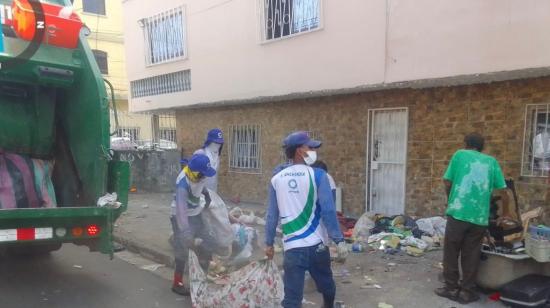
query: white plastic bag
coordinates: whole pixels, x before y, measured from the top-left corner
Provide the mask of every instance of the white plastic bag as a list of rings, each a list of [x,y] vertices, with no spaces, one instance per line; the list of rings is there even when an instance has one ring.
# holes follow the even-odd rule
[[[227,208],[224,202],[216,192],[209,190],[211,201],[210,205],[202,211],[202,218],[205,226],[209,228],[209,232],[216,241],[216,244],[221,247],[231,247],[234,238],[233,234],[233,230],[230,223]]]
[[[416,220],[416,224],[417,224],[420,230],[431,236],[443,237],[445,233],[446,223],[446,219],[442,217],[436,216],[435,217],[425,218],[420,219]]]
[[[422,250],[426,250],[427,249],[429,245],[424,241],[420,239],[418,239],[412,236],[409,236],[404,239],[401,240],[400,243],[403,246],[411,246],[416,247]]]
[[[252,257],[254,244],[254,240],[257,239],[257,233],[254,228],[242,226],[244,230],[246,238],[246,241],[242,249],[233,259],[230,264],[231,265],[237,267],[241,266],[249,262],[251,257]]]
[[[225,286],[221,287],[209,284],[194,252],[190,250],[189,255],[189,261],[191,298],[193,307],[200,308],[204,307],[213,308],[238,308],[243,307],[256,308],[269,308],[280,307],[280,303],[283,297],[283,282],[277,266],[273,260],[265,260],[253,262],[237,271],[234,272],[229,275],[229,281]]]
[[[366,241],[370,235],[370,230],[375,227],[375,223],[369,218],[367,213],[365,213],[358,219],[354,227],[353,232],[353,237],[357,240],[361,241]]]

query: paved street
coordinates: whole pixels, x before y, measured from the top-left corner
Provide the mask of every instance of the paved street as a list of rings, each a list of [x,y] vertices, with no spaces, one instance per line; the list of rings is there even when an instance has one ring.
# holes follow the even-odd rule
[[[4,308],[51,307],[71,307],[88,308],[99,307],[103,308],[114,307],[120,308],[129,307],[135,308],[164,307],[191,307],[188,298],[178,297],[170,291],[169,270],[160,268],[155,273],[139,268],[143,265],[152,264],[152,262],[133,256],[126,252],[122,252],[112,261],[109,257],[98,253],[89,253],[87,248],[70,245],[65,245],[60,251],[53,253],[49,257],[37,258],[24,258],[0,257],[0,307]]]

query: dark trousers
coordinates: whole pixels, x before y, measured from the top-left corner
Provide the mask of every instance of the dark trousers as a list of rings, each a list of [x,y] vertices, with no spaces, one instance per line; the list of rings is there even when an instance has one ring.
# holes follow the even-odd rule
[[[203,222],[200,213],[199,215],[187,217],[193,238],[199,238],[203,239],[203,243],[194,250],[197,255],[200,264],[204,271],[207,271],[209,263],[212,259],[212,249],[215,247],[213,238],[208,233],[208,231]],[[178,227],[175,215],[170,217],[173,231],[173,245],[175,257],[175,265],[176,263],[175,271],[186,276],[187,274],[185,267],[188,260],[189,248],[184,243],[184,239]]]
[[[446,287],[449,289],[455,289],[459,288],[471,291],[474,286],[478,267],[480,261],[481,247],[482,240],[487,228],[467,222],[461,221],[448,216],[445,234],[444,243],[443,272]],[[459,283],[459,255],[462,269],[462,284]]]
[[[284,298],[281,305],[286,308],[302,307],[305,271],[309,271],[310,275],[315,282],[317,289],[323,296],[325,303],[331,308],[334,301],[336,290],[335,284],[332,275],[329,247],[320,244],[313,246],[296,248],[285,251],[283,264],[284,272]]]

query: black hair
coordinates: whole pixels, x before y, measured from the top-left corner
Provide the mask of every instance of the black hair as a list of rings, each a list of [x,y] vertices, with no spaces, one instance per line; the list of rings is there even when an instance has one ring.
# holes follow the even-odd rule
[[[465,144],[467,148],[472,148],[480,152],[482,152],[484,147],[484,137],[477,133],[471,133],[467,135],[466,135],[464,139]]]
[[[288,160],[289,159],[294,159],[296,152],[296,150],[301,146],[295,145],[291,146],[284,147],[285,154]]]
[[[311,165],[311,167],[318,168],[319,168],[325,171],[326,172],[328,172],[328,168],[325,162],[321,161],[316,161],[315,163]]]

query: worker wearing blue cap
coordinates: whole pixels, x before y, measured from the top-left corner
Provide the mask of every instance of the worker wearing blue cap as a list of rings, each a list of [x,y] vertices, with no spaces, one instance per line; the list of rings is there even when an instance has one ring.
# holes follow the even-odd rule
[[[214,170],[218,171],[219,167],[221,151],[223,150],[224,139],[222,130],[218,128],[215,128],[208,131],[206,139],[202,148],[196,151],[194,154],[204,154],[209,158],[211,165]],[[218,178],[217,174],[213,176],[206,179],[206,188],[211,190],[217,192],[218,182]]]
[[[315,281],[318,291],[323,294],[324,307],[334,307],[336,287],[332,275],[330,253],[328,248],[329,238],[338,244],[338,258],[345,261],[348,251],[338,222],[334,202],[328,178],[324,170],[310,167],[315,163],[317,156],[316,149],[321,146],[321,142],[310,139],[306,132],[300,131],[288,135],[283,142],[284,147],[287,158],[291,160],[291,164],[277,169],[269,184],[269,197],[265,231],[266,255],[269,259],[273,258],[274,252],[273,248],[277,225],[280,218],[283,235],[284,261],[284,298],[281,304],[285,308],[302,306],[305,271],[307,270]]]
[[[172,288],[173,292],[183,295],[189,295],[189,291],[188,286],[184,284],[184,270],[188,255],[189,249],[194,249],[199,257],[199,261],[202,267],[206,270],[211,259],[214,239],[208,234],[208,230],[205,226],[202,219],[201,214],[203,207],[200,201],[202,195],[204,195],[206,201],[205,208],[210,204],[210,197],[206,188],[206,179],[215,176],[216,171],[211,165],[209,158],[203,154],[195,154],[191,158],[178,179],[176,186],[175,213],[171,218],[174,237],[173,243],[175,254],[175,262],[176,266]]]

